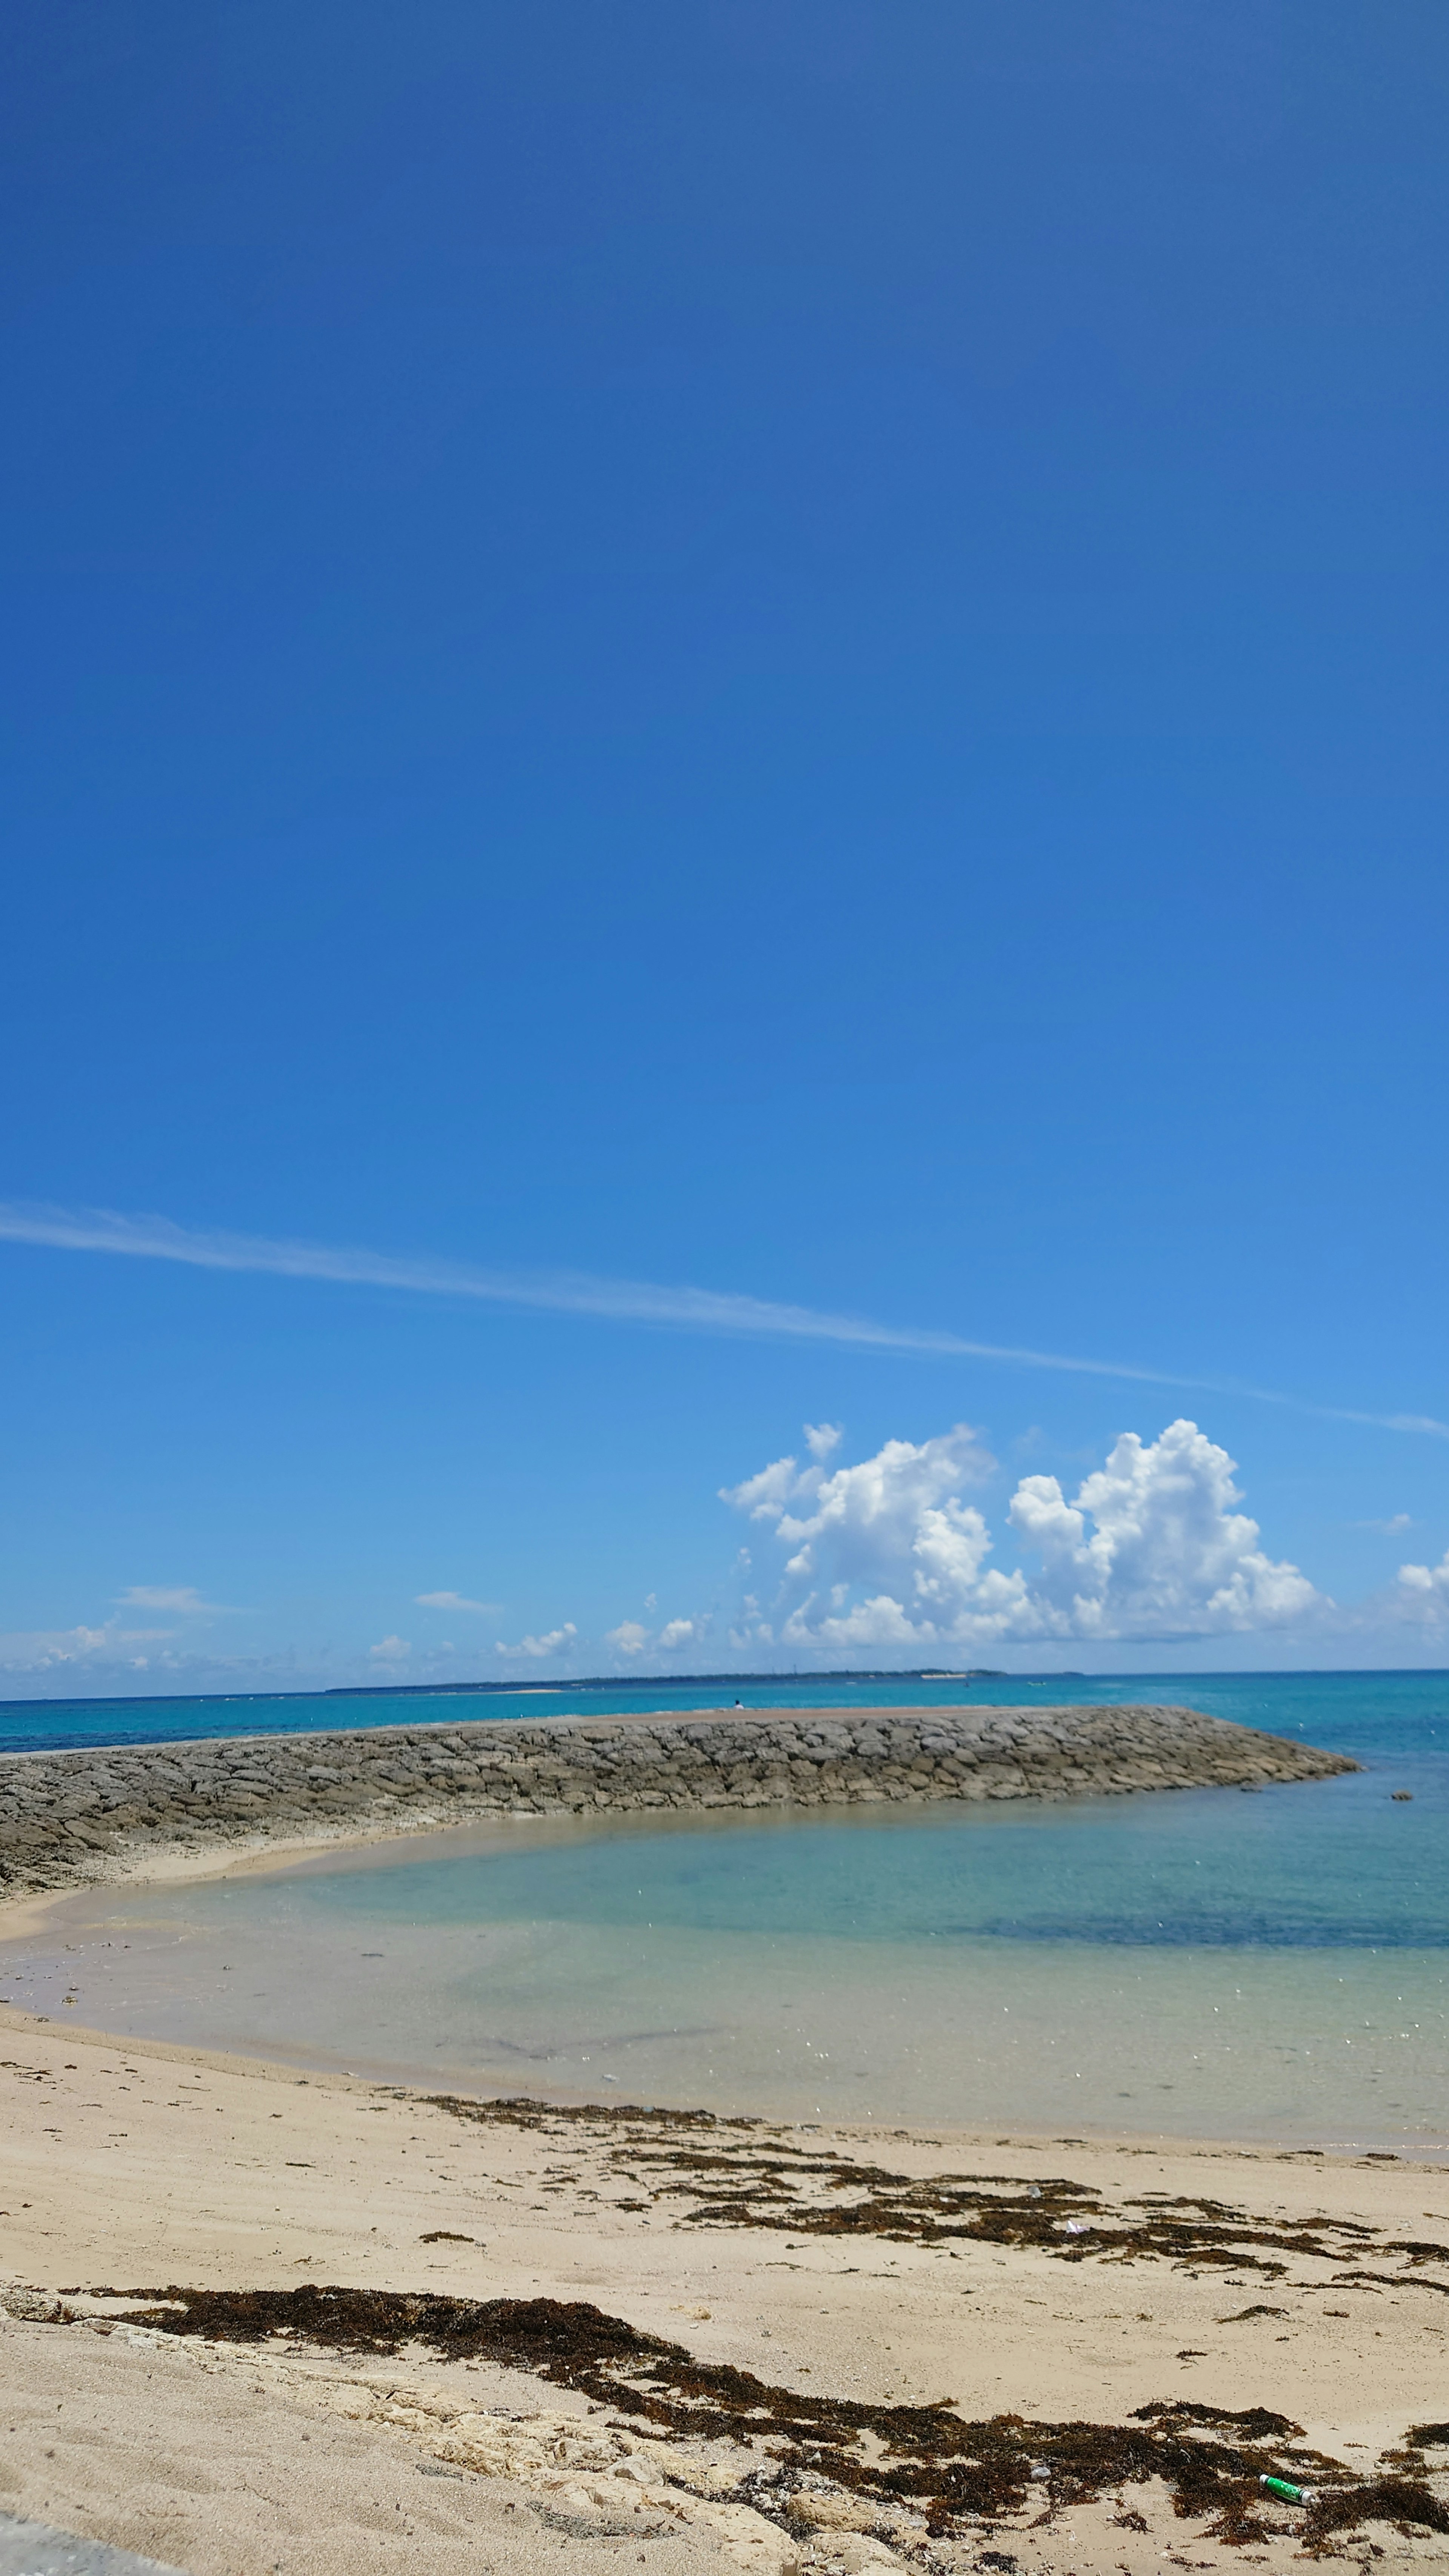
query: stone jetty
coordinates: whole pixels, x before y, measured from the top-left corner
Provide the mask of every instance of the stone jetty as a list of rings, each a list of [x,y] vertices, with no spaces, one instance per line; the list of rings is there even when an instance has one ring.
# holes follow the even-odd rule
[[[949,1800],[1051,1799],[1206,1786],[1247,1788],[1323,1777],[1358,1767],[1343,1758],[1178,1706],[777,1710],[425,1724],[0,1756],[0,1886],[9,1893],[127,1875],[170,1849],[306,1843],[426,1830],[491,1817],[730,1809],[776,1809]]]

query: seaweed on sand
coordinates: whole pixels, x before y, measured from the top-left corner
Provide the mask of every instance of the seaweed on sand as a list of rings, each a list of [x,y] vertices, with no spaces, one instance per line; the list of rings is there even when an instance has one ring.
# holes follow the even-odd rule
[[[1277,2469],[1299,2426],[1263,2408],[1235,2413],[1168,2400],[1148,2406],[1124,2424],[1036,2421],[1014,2414],[967,2422],[946,2405],[892,2406],[799,2393],[732,2366],[699,2362],[687,2349],[582,2302],[469,2298],[308,2284],[290,2289],[212,2290],[175,2286],[162,2290],[96,2293],[133,2302],[134,2321],[170,2334],[247,2344],[278,2338],[342,2353],[394,2354],[410,2346],[444,2358],[487,2358],[568,2388],[664,2434],[762,2445],[774,2468],[749,2472],[749,2499],[779,2516],[803,2478],[824,2476],[859,2496],[922,2513],[929,2531],[946,2535],[965,2517],[996,2519],[1041,2499],[1050,2512],[1157,2478],[1167,2482],[1181,2517],[1214,2516],[1213,2534],[1235,2543],[1263,2537],[1259,2475]],[[1319,2537],[1373,2514],[1449,2530],[1449,2515],[1425,2487],[1392,2478],[1323,2498]],[[1294,2467],[1345,2478],[1339,2464],[1300,2449],[1291,2454]]]
[[[556,2124],[602,2130],[614,2163],[660,2198],[693,2203],[679,2211],[680,2224],[703,2227],[744,2227],[802,2236],[865,2237],[927,2245],[978,2243],[1040,2250],[1061,2261],[1156,2259],[1283,2279],[1291,2257],[1341,2264],[1370,2252],[1401,2256],[1417,2285],[1449,2296],[1449,2283],[1425,2277],[1425,2264],[1449,2265],[1449,2245],[1430,2240],[1385,2240],[1363,2223],[1322,2215],[1299,2223],[1265,2221],[1230,2203],[1199,2195],[1147,2193],[1111,2208],[1096,2188],[1056,2175],[1031,2180],[991,2173],[915,2177],[838,2154],[793,2148],[760,2121],[718,2119],[708,2112],[658,2110],[634,2103],[561,2108],[525,2097],[499,2102],[438,2095],[430,2104],[464,2121],[547,2129]],[[1399,2287],[1400,2275],[1355,2270],[1336,2276],[1342,2281]]]
[[[662,2131],[761,2130],[770,2124],[754,2117],[717,2115],[702,2109],[675,2109],[621,2102],[563,2106],[534,2097],[465,2097],[441,2095],[422,2097],[424,2104],[478,2125],[543,2130],[584,2126],[605,2129],[642,2126]]]
[[[1402,2529],[1414,2526],[1449,2533],[1449,2509],[1421,2482],[1384,2475],[1364,2482],[1314,2494],[1305,2517],[1304,2540],[1311,2552],[1329,2542],[1332,2535],[1360,2526],[1367,2520],[1386,2521]]]

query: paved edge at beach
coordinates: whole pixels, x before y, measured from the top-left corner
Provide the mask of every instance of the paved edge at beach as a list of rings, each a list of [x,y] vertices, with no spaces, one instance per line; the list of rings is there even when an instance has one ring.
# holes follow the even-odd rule
[[[1352,1760],[1178,1705],[775,1710],[469,1721],[0,1756],[0,1891],[7,1897],[132,1876],[169,1860],[396,1835],[502,1816],[578,1816],[640,1812],[797,1809],[876,1803],[1070,1798],[1213,1786],[1245,1789],[1327,1777],[1359,1768]]]
[[[0,2576],[178,2576],[178,2572],[156,2561],[35,2522],[0,2514]]]

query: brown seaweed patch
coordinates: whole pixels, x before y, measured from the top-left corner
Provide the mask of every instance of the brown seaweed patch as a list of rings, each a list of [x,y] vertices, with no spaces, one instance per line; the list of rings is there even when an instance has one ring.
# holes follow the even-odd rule
[[[1258,2479],[1281,2465],[1283,2439],[1300,2433],[1290,2419],[1259,2408],[1236,2413],[1168,2400],[1149,2405],[1124,2424],[1037,2421],[1013,2413],[967,2422],[947,2406],[894,2406],[799,2393],[729,2365],[703,2365],[687,2349],[582,2302],[466,2298],[305,2283],[295,2288],[229,2291],[188,2288],[94,2294],[134,2302],[138,2321],[163,2332],[245,2344],[277,2337],[338,2352],[393,2354],[412,2345],[447,2359],[484,2357],[526,2371],[670,2434],[762,2445],[767,2459],[741,2482],[740,2497],[782,2520],[802,2478],[823,2476],[863,2498],[922,2511],[930,2531],[948,2533],[962,2516],[995,2519],[1041,2499],[1049,2513],[1158,2478],[1167,2482],[1181,2517],[1213,2516],[1216,2536],[1236,2541],[1262,2536]],[[1395,2513],[1449,2528],[1426,2489],[1391,2479],[1335,2499],[1336,2529],[1355,2519],[1352,2499],[1361,2492],[1371,2514],[1392,2491]],[[1293,2467],[1341,2477],[1348,2474],[1320,2454],[1295,2451]]]
[[[681,2216],[688,2225],[744,2226],[805,2235],[867,2235],[892,2241],[931,2244],[968,2241],[1041,2250],[1062,2261],[1164,2259],[1283,2277],[1285,2255],[1334,2261],[1346,2250],[1324,2241],[1331,2222],[1276,2228],[1217,2201],[1152,2195],[1112,2214],[1096,2190],[1059,2175],[1022,2185],[1014,2176],[944,2175],[921,2180],[843,2160],[690,2150],[635,2152],[636,2165],[672,2168],[675,2178],[661,2183],[660,2194],[694,2200]]]
[[[436,2108],[473,2124],[538,2130],[583,2126],[609,2129],[632,2125],[665,2131],[760,2131],[770,2124],[753,2117],[717,2115],[702,2109],[674,2109],[630,2103],[598,2103],[576,2106],[554,2104],[535,2097],[463,2097],[446,2095],[420,2097],[423,2107]]]
[[[1310,2550],[1327,2542],[1330,2535],[1372,2520],[1389,2522],[1401,2528],[1419,2526],[1442,2533],[1449,2532],[1449,2509],[1420,2482],[1393,2477],[1380,2477],[1362,2483],[1315,2494],[1305,2516],[1304,2539]]]
[[[793,2147],[779,2127],[763,2121],[630,2103],[561,2107],[527,2096],[493,2100],[446,2095],[427,2097],[430,2105],[465,2121],[565,2134],[592,2129],[601,2134],[615,2169],[657,2199],[682,2202],[677,2223],[835,2238],[861,2237],[947,2248],[969,2242],[1045,2252],[1060,2261],[1166,2261],[1185,2268],[1255,2274],[1266,2283],[1286,2280],[1291,2258],[1361,2266],[1367,2253],[1401,2257],[1401,2272],[1338,2271],[1334,2283],[1379,2288],[1414,2286],[1449,2296],[1449,2281],[1432,2279],[1423,2267],[1449,2263],[1449,2244],[1419,2239],[1387,2240],[1363,2222],[1320,2215],[1297,2223],[1269,2222],[1236,2205],[1207,2196],[1148,2192],[1110,2208],[1099,2190],[1059,2174],[1029,2180],[990,2172],[913,2177],[838,2153]]]
[[[1131,2412],[1133,2421],[1162,2421],[1170,2419],[1176,2422],[1236,2428],[1246,2439],[1261,2440],[1272,2436],[1280,2439],[1301,2437],[1304,2429],[1290,2418],[1260,2407],[1243,2410],[1220,2409],[1194,2401],[1170,2400],[1152,2402]]]

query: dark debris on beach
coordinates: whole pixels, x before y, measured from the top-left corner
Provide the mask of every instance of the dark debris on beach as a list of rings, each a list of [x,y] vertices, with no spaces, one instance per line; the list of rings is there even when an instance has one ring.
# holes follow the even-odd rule
[[[1291,2257],[1356,2268],[1335,2272],[1334,2285],[1401,2286],[1403,2273],[1364,2270],[1364,2257],[1399,2257],[1421,2287],[1449,2296],[1449,2282],[1427,2278],[1425,2265],[1449,2266],[1449,2243],[1381,2238],[1369,2225],[1322,2215],[1301,2223],[1274,2225],[1213,2197],[1146,2192],[1110,2210],[1100,2190],[1059,2175],[1032,2180],[992,2173],[912,2177],[878,2165],[790,2146],[760,2120],[725,2120],[703,2111],[659,2110],[633,2103],[562,2107],[525,2097],[499,2101],[444,2095],[429,2097],[430,2105],[466,2122],[568,2132],[592,2125],[613,2142],[612,2161],[656,2200],[690,2201],[677,2215],[684,2226],[754,2228],[801,2237],[864,2237],[936,2247],[969,2242],[1040,2250],[1063,2262],[1158,2260],[1284,2279]],[[765,2133],[770,2143],[741,2137],[740,2132]]]
[[[1011,2414],[966,2422],[949,2405],[901,2406],[802,2394],[730,2365],[700,2363],[684,2345],[646,2333],[586,2302],[468,2298],[308,2284],[290,2289],[212,2290],[181,2286],[92,2295],[126,2301],[134,2322],[168,2334],[242,2345],[274,2341],[344,2354],[419,2351],[443,2360],[481,2359],[528,2372],[665,2434],[763,2446],[771,2466],[747,2472],[740,2498],[782,2519],[799,2484],[822,2478],[859,2497],[921,2512],[932,2537],[1043,2505],[1048,2521],[1059,2511],[1160,2478],[1169,2487],[1178,2516],[1209,2524],[1205,2536],[1244,2546],[1291,2529],[1309,2552],[1327,2551],[1338,2536],[1371,2520],[1449,2533],[1449,2513],[1420,2476],[1358,2479],[1338,2461],[1302,2446],[1302,2430],[1291,2418],[1260,2407],[1235,2412],[1171,2399],[1147,2404],[1124,2423],[1046,2422]],[[1290,2525],[1266,2519],[1261,2477],[1286,2471],[1315,2490],[1306,2512]],[[1445,2428],[1423,2425],[1416,2434],[1436,2440]]]

